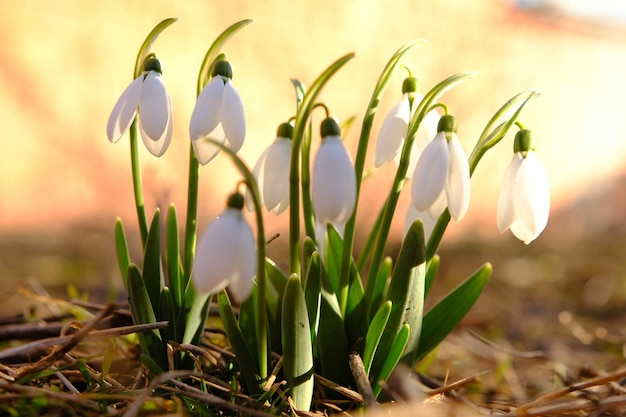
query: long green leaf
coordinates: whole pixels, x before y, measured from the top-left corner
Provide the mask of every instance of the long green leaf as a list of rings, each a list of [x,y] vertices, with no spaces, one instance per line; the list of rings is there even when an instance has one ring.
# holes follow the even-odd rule
[[[249,352],[258,352],[258,342],[257,340],[255,314],[257,310],[258,286],[254,282],[249,296],[240,304],[238,322]]]
[[[388,320],[391,312],[392,306],[391,300],[384,302],[372,319],[365,338],[365,345],[363,353],[363,361],[366,374],[369,375],[372,362]]]
[[[410,334],[410,326],[406,324],[401,327],[401,328],[393,342],[382,368],[373,387],[374,396],[377,397],[380,393],[382,388],[379,382],[387,380],[397,365],[401,358],[409,340]]]
[[[373,290],[372,294],[370,310],[372,315],[374,314],[382,303],[383,299],[387,292],[388,286],[393,265],[393,261],[391,257],[386,257],[381,264],[379,271],[376,277],[376,281],[373,286]]]
[[[180,309],[178,322],[180,327],[184,329],[183,343],[198,345],[204,332],[211,298],[211,294],[200,293],[196,291],[191,280],[189,280],[186,290],[183,305]]]
[[[390,282],[387,297],[392,303],[391,313],[372,366],[372,375],[379,376],[386,359],[386,353],[390,348],[402,326],[408,324],[411,329],[411,336],[408,341],[407,350],[403,356],[403,361],[411,362],[416,355],[423,314],[425,263],[425,246],[422,220],[417,219],[410,227],[404,240]]]
[[[156,316],[151,304],[144,280],[136,266],[130,263],[127,275],[129,303],[134,324],[147,324],[156,322]],[[158,329],[138,333],[138,336],[142,352],[149,356],[162,369],[167,369],[167,360],[165,348]]]
[[[127,275],[128,267],[130,263],[130,257],[126,238],[123,225],[122,220],[118,217],[116,221],[115,228],[115,242],[117,258],[124,287],[128,290],[127,279]]]
[[[165,254],[166,263],[169,281],[169,287],[171,291],[173,300],[176,306],[179,307],[183,304],[184,293],[187,283],[184,279],[184,272],[183,274],[180,252],[179,233],[178,224],[175,206],[173,204],[169,207],[166,219]]]
[[[311,332],[311,339],[315,342],[317,335],[320,316],[322,275],[323,266],[318,252],[313,252],[309,258],[304,291]]]
[[[306,303],[299,278],[295,274],[290,277],[285,290],[282,313],[282,331],[283,367],[290,394],[297,410],[309,411],[312,400],[314,385],[314,376],[311,334]]]
[[[219,311],[223,326],[234,353],[246,386],[252,394],[256,394],[260,393],[259,371],[252,354],[248,349],[247,345],[225,289],[217,294]]]
[[[486,263],[425,314],[420,339],[419,346],[416,359],[419,360],[434,348],[457,326],[469,311],[481,293],[489,279],[492,272],[492,264]]]
[[[269,285],[266,286],[266,296],[271,345],[274,352],[282,353],[281,336],[281,318],[283,297],[288,278],[271,259],[266,258],[265,267]]]
[[[431,289],[437,274],[439,268],[440,262],[440,256],[435,254],[427,263],[427,266],[425,280],[425,285],[424,298],[426,299]]]
[[[160,211],[157,207],[149,231],[144,251],[144,261],[142,275],[145,281],[146,288],[154,311],[159,311],[159,303],[161,291],[164,286],[164,281],[161,263],[160,226]]]

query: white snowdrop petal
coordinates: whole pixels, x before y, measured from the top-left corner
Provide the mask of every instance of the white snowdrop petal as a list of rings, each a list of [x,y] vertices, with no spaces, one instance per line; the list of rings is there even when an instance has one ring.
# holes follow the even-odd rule
[[[167,130],[170,115],[169,96],[159,73],[151,70],[146,77],[142,85],[138,109],[139,119],[144,131],[149,138],[156,141],[163,137]]]
[[[213,131],[210,132],[206,135],[198,139],[192,141],[192,143],[196,157],[201,165],[205,165],[213,159],[220,152],[220,148],[206,140],[207,137],[217,141],[222,144],[224,144],[226,140],[221,124],[218,124]]]
[[[419,211],[425,211],[433,204],[444,188],[448,172],[448,151],[447,142],[443,133],[441,131],[426,148],[420,157],[415,169],[411,190],[412,202]]]
[[[223,288],[232,279],[237,263],[237,234],[235,233],[241,214],[237,209],[227,209],[209,225],[199,241],[196,252],[192,274],[196,288],[201,292],[214,292]]]
[[[432,204],[426,211],[429,215],[434,220],[438,219],[447,207],[447,202],[446,197],[445,190],[442,190],[440,194]]]
[[[506,169],[504,174],[499,196],[497,207],[497,226],[500,233],[505,232],[515,221],[517,216],[513,202],[514,186],[517,175],[523,159],[519,153],[515,153],[512,159]]]
[[[113,143],[117,142],[128,129],[132,123],[134,117],[138,108],[143,79],[143,75],[141,75],[128,85],[119,98],[114,106],[107,123],[107,135],[109,140]]]
[[[140,131],[143,143],[152,155],[158,157],[162,156],[168,148],[172,138],[173,130],[173,110],[170,96],[167,95],[168,112],[169,114],[167,119],[168,121],[166,129],[159,138],[150,138],[144,128],[141,117],[139,123]]]
[[[437,222],[437,218],[433,219],[427,212],[421,212],[416,209],[412,204],[409,204],[406,217],[403,231],[403,235],[405,236],[413,222],[417,219],[420,218],[423,224],[425,241],[427,242],[431,235]]]
[[[533,235],[538,236],[545,227],[548,221],[550,204],[548,179],[545,170],[536,155],[533,151],[529,151],[526,157],[521,164],[516,180],[517,180],[516,189],[514,196],[514,202],[519,219]]]
[[[535,233],[531,232],[521,220],[515,220],[510,226],[511,231],[515,237],[523,242],[528,245],[531,242],[537,237],[539,233]]]
[[[291,140],[279,137],[270,147],[265,164],[263,168],[263,195],[266,206],[269,210],[274,210],[280,205],[282,210],[284,210],[284,202],[288,203],[289,195],[289,172],[291,153]]]
[[[344,223],[353,212],[356,199],[356,178],[351,159],[339,137],[329,136],[323,140],[316,156],[313,168],[312,193],[313,206],[318,222],[323,223],[327,222]]]
[[[236,230],[232,233],[236,233],[237,243],[235,250],[236,256],[236,267],[231,281],[229,287],[232,294],[236,301],[241,302],[247,298],[253,285],[253,279],[257,272],[257,261],[255,243],[251,228],[245,220],[241,218],[238,223]]]
[[[259,191],[259,196],[261,205],[265,205],[263,194],[264,174],[264,167],[270,147],[265,149],[257,160],[253,168],[252,173],[257,183],[257,187]],[[246,206],[249,211],[254,211],[254,204],[250,192],[246,186],[245,199]]]
[[[405,94],[401,101],[394,105],[385,118],[380,129],[377,141],[375,155],[375,166],[379,167],[398,157],[402,150],[403,143],[407,133],[408,127],[408,122],[410,115],[410,108],[407,96]]]
[[[189,132],[191,140],[196,140],[206,136],[215,130],[220,121],[222,105],[222,99],[224,91],[224,84],[220,76],[211,79],[203,89],[198,97],[191,116]]]
[[[229,147],[235,152],[239,150],[243,144],[245,138],[246,128],[244,109],[242,100],[239,94],[229,80],[224,86],[224,92],[222,100],[221,121]]]
[[[448,209],[452,218],[458,223],[465,215],[469,207],[470,199],[470,186],[469,165],[467,156],[457,136],[453,133],[448,145],[449,155],[449,169],[445,187],[446,196]]]
[[[436,136],[438,123],[440,116],[435,110],[428,112],[422,121],[416,133],[412,148],[407,171],[406,178],[412,178],[417,163],[423,151],[426,147]],[[399,157],[396,162],[397,166],[399,163]]]

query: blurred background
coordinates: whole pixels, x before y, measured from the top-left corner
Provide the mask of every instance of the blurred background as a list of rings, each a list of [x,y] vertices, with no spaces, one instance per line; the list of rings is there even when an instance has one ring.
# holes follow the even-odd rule
[[[534,87],[543,93],[526,107],[520,120],[534,132],[537,151],[551,177],[552,215],[546,231],[528,248],[508,233],[500,236],[495,225],[495,210],[501,178],[512,152],[512,135],[487,154],[474,175],[470,211],[460,224],[451,224],[442,247],[442,258],[467,259],[443,268],[442,274],[453,276],[451,286],[487,259],[494,261],[493,303],[482,303],[486,316],[512,308],[498,295],[530,291],[527,307],[605,309],[623,304],[626,244],[625,128],[626,4],[619,0],[501,0],[430,1],[420,0],[295,2],[284,0],[186,1],[0,1],[0,118],[3,133],[0,167],[0,310],[4,315],[26,308],[15,291],[21,286],[66,292],[69,285],[95,294],[116,291],[121,286],[112,239],[115,217],[122,217],[132,244],[138,253],[127,135],[113,146],[106,138],[105,126],[112,107],[131,79],[137,51],[148,32],[162,19],[175,16],[181,19],[162,34],[152,49],[162,61],[163,76],[174,104],[174,138],[168,152],[157,160],[140,146],[147,212],[173,204],[184,214],[189,150],[188,123],[195,101],[197,73],[203,56],[214,38],[230,24],[248,17],[256,21],[233,37],[224,50],[234,67],[234,83],[244,100],[249,131],[240,155],[252,166],[260,152],[273,141],[277,126],[294,114],[295,96],[289,79],[296,78],[308,85],[334,60],[351,51],[357,55],[329,84],[320,97],[341,121],[356,115],[356,121],[345,140],[353,156],[363,114],[377,78],[389,58],[402,44],[421,37],[429,44],[406,59],[425,91],[442,79],[457,72],[478,71],[481,75],[445,95],[442,100],[459,119],[459,137],[469,152],[492,114],[513,95]],[[199,230],[203,229],[222,208],[239,177],[223,155],[201,169]],[[389,165],[374,171],[364,186],[359,214],[362,230],[367,232],[392,180],[394,167]],[[399,73],[382,101],[370,144],[373,150],[382,116],[400,96],[400,85],[406,73]],[[268,235],[285,231],[287,214],[266,214]],[[392,240],[399,242],[409,201],[407,192],[401,199]],[[270,247],[270,255],[280,257],[282,238]],[[374,169],[371,151],[365,167]]]

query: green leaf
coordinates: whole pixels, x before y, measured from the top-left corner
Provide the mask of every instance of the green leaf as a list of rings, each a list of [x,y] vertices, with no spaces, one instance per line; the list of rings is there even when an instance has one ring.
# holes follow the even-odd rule
[[[424,299],[428,296],[433,283],[436,277],[440,263],[440,256],[435,254],[427,263],[427,267],[425,279],[425,290]]]
[[[360,340],[365,337],[368,323],[366,319],[367,315],[362,282],[353,259],[351,257],[350,272],[350,277],[344,322],[349,345],[354,346]]]
[[[180,327],[184,328],[183,343],[198,345],[204,332],[204,328],[206,323],[211,298],[211,294],[205,293],[200,293],[196,291],[191,280],[188,283],[185,293],[184,303],[179,312],[179,318],[178,322]]]
[[[140,360],[145,366],[149,371],[151,377],[157,376],[163,373],[165,368],[164,368],[158,364],[153,357],[145,353],[140,354]]]
[[[379,343],[385,328],[392,309],[392,305],[391,301],[387,301],[382,304],[372,319],[365,338],[365,345],[363,353],[363,361],[366,374],[369,375],[371,365]]]
[[[156,316],[149,298],[145,283],[139,271],[135,265],[130,264],[127,275],[129,303],[134,324],[141,324],[156,323]],[[160,333],[156,328],[152,330],[138,333],[138,337],[143,354],[147,355],[163,369],[167,369],[167,360],[165,348],[161,338]]]
[[[199,77],[198,78],[197,93],[198,96],[210,78],[210,73],[213,65],[222,48],[229,38],[241,29],[254,21],[251,19],[244,19],[233,24],[223,31],[213,42],[207,51],[200,67]]]
[[[128,290],[127,279],[127,275],[128,267],[130,263],[130,257],[126,238],[122,221],[119,217],[116,219],[115,230],[115,242],[117,258],[124,287]]]
[[[296,95],[296,108],[298,109],[300,106],[303,100],[306,93],[306,89],[305,87],[299,80],[295,79],[291,79],[292,84],[294,88]]]
[[[166,343],[172,340],[179,342],[182,338],[182,334],[179,339],[177,332],[176,320],[177,316],[171,292],[168,287],[164,287],[161,292],[159,306],[160,304],[159,317],[159,321],[168,321],[169,325],[163,329],[160,330],[162,340]]]
[[[302,247],[302,252],[303,264],[302,273],[304,274],[303,287],[304,289],[307,285],[306,280],[306,274],[309,269],[309,263],[312,256],[314,252],[317,252],[319,256],[319,251],[317,246],[313,239],[309,236],[305,236],[303,240]]]
[[[387,292],[388,284],[389,283],[393,265],[393,261],[391,257],[386,257],[383,261],[377,275],[373,288],[372,296],[369,311],[373,314],[381,305],[385,296]]]
[[[352,384],[352,377],[348,360],[349,350],[348,339],[345,330],[344,323],[336,295],[333,291],[324,269],[322,269],[322,288],[321,295],[320,316],[317,341],[317,351],[322,375],[342,385],[347,386]]]
[[[268,313],[268,323],[270,331],[270,337],[273,350],[278,353],[282,353],[281,336],[281,319],[283,296],[288,278],[271,259],[266,258],[265,266],[269,285],[266,286],[266,305]]]
[[[392,303],[391,313],[372,366],[372,375],[379,375],[386,360],[386,355],[402,326],[408,324],[411,329],[411,336],[408,341],[407,350],[403,356],[403,360],[410,363],[416,355],[422,323],[424,296],[425,257],[425,246],[422,220],[417,219],[410,227],[404,240],[390,282],[387,297]]]
[[[142,274],[145,281],[146,288],[154,311],[159,311],[158,305],[162,288],[164,287],[164,280],[161,267],[160,224],[160,211],[157,207],[149,231],[144,252],[144,261]]]
[[[305,298],[311,331],[311,340],[316,340],[320,316],[321,294],[323,268],[319,253],[315,250],[309,258],[304,291]]]
[[[165,255],[169,281],[169,286],[171,290],[173,300],[176,306],[181,306],[183,302],[184,293],[187,283],[184,279],[182,264],[180,253],[179,232],[175,206],[173,204],[169,207],[166,220]]]
[[[311,334],[306,303],[299,278],[295,274],[290,277],[286,287],[283,301],[282,318],[282,328],[283,369],[296,409],[308,411],[311,405],[314,386],[314,376]]]
[[[341,263],[342,247],[343,245],[341,236],[332,223],[328,223],[327,226],[326,232],[322,238],[325,239],[325,265],[329,280],[332,287],[333,293],[337,294],[339,287],[339,278]]]
[[[150,49],[153,43],[162,32],[169,26],[174,23],[179,19],[176,18],[169,18],[165,19],[155,26],[146,38],[140,48],[137,57],[134,71],[134,75],[133,79],[137,78],[143,71],[143,65],[146,58],[150,54]]]
[[[492,272],[492,264],[486,263],[425,314],[422,329],[417,356],[417,361],[423,357],[440,343],[461,321],[469,311],[481,293],[489,279]]]
[[[259,374],[258,368],[251,353],[248,349],[243,335],[227,294],[225,290],[221,290],[217,296],[219,310],[223,325],[230,344],[232,348],[248,391],[255,395],[261,392],[258,378]]]
[[[400,360],[409,340],[410,334],[410,326],[406,324],[401,327],[401,328],[392,344],[385,361],[373,388],[374,397],[378,397],[382,388],[379,382],[387,380],[397,365]]]
[[[250,294],[240,305],[238,322],[247,347],[249,352],[258,352],[258,345],[256,327],[257,324],[255,319],[258,308],[257,302],[258,294],[258,285],[254,282]]]

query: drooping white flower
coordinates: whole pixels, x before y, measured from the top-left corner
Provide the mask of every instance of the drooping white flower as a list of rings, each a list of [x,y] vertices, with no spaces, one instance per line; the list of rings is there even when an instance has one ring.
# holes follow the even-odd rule
[[[245,117],[242,99],[232,83],[232,66],[226,61],[217,61],[213,69],[213,76],[203,89],[198,97],[191,117],[189,131],[196,156],[200,164],[205,165],[219,153],[219,148],[203,139],[211,138],[229,147],[232,151],[237,152],[243,144],[246,131]]]
[[[327,118],[322,123],[322,141],[314,161],[312,179],[312,202],[317,222],[323,224],[329,222],[339,225],[345,223],[353,213],[356,201],[356,176],[351,158],[341,140],[339,126],[333,118]]]
[[[413,77],[409,77],[403,81],[403,95],[401,99],[386,115],[378,135],[375,156],[375,166],[379,167],[393,160],[395,164],[399,165],[403,147],[408,131],[408,125],[412,114],[412,110],[416,109],[424,98],[424,96],[416,92],[418,80]],[[430,110],[421,122],[412,145],[406,177],[411,178],[421,153],[436,134],[439,115],[435,110]]]
[[[117,142],[131,126],[136,114],[138,114],[139,129],[143,141],[148,150],[157,157],[162,155],[167,149],[171,141],[173,129],[173,110],[170,96],[166,89],[161,76],[161,68],[160,63],[155,57],[146,61],[144,65],[144,72],[132,82],[128,86],[123,92],[113,108],[107,123],[107,137],[113,143]]]
[[[411,190],[413,204],[418,211],[427,211],[431,217],[437,218],[447,206],[451,216],[457,223],[463,218],[469,208],[470,194],[470,182],[468,158],[456,134],[456,119],[452,116],[446,115],[441,118],[438,129],[440,130],[432,141],[425,149],[416,165]]]
[[[289,171],[292,148],[292,144],[293,126],[288,123],[284,123],[279,126],[276,139],[261,155],[257,161],[253,169],[253,174],[257,181],[263,205],[276,214],[283,212],[289,205]],[[253,209],[251,199],[247,197],[248,208]]]
[[[517,146],[518,138],[525,135],[530,135],[530,131],[522,130],[516,136],[516,151],[505,172],[497,206],[497,221],[498,229],[502,233],[509,229],[520,240],[527,244],[537,238],[547,225],[550,208],[550,197],[548,177],[544,168],[536,154],[530,147],[530,137],[528,137],[527,145],[521,148]]]
[[[208,226],[198,243],[193,268],[192,277],[196,290],[205,293],[214,293],[223,289],[228,286],[234,298],[239,301],[244,300],[250,293],[253,279],[256,274],[257,260],[255,242],[251,228],[245,219],[242,212],[243,204],[243,196],[237,193],[232,195],[229,199],[227,208]]]

